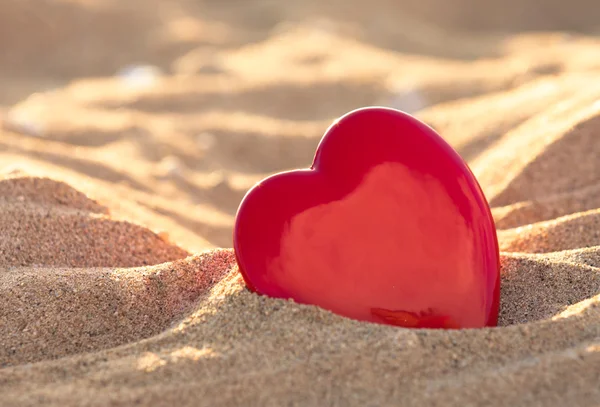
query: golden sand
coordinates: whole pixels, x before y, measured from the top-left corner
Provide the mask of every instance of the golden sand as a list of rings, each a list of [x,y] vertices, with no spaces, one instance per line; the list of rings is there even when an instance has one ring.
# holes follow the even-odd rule
[[[595,11],[554,1],[545,21],[519,2],[488,14],[484,23],[496,28],[503,20],[515,23],[506,35],[474,33],[482,7],[474,4],[472,20],[433,0],[406,11],[399,2],[378,1],[343,10],[337,2],[198,2],[140,2],[59,1],[9,2],[0,5],[1,89],[0,184],[0,406],[389,406],[502,406],[591,406],[600,404],[600,85],[599,39],[559,33],[514,34],[526,24],[545,29],[574,20],[589,28]],[[352,108],[380,103],[412,112],[438,130],[469,162],[493,209],[501,248],[502,276],[500,326],[492,329],[448,331],[403,329],[348,320],[315,307],[251,295],[243,286],[231,248],[231,230],[238,202],[253,183],[274,172],[310,164],[317,143],[329,123]],[[127,79],[113,76],[124,65],[141,62],[154,65],[163,74]]]

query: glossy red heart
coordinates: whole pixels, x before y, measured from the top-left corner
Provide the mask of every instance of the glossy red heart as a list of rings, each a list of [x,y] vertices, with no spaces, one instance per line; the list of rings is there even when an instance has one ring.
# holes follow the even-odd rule
[[[352,111],[335,122],[326,132],[319,145],[311,168],[280,173],[266,178],[251,189],[244,198],[237,212],[234,230],[234,248],[241,273],[248,288],[256,293],[279,298],[290,298],[300,303],[316,305],[349,318],[408,327],[447,328],[472,328],[496,325],[499,305],[499,253],[495,227],[488,204],[475,178],[464,161],[434,130],[408,114],[388,108],[369,107]]]

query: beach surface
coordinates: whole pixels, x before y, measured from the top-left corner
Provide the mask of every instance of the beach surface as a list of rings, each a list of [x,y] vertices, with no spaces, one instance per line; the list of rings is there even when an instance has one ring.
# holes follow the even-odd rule
[[[591,1],[503,2],[503,9],[485,10],[475,1],[422,1],[417,5],[381,0],[344,7],[342,2],[202,1],[7,0],[0,4],[0,401],[0,406],[427,406],[598,406],[600,400],[600,45],[593,30],[600,18],[600,6]],[[309,166],[320,138],[331,122],[351,109],[379,104],[410,112],[433,127],[465,158],[487,196],[497,225],[502,267],[500,327],[474,330],[413,330],[353,321],[314,307],[253,295],[244,288],[231,248],[232,223],[240,200],[254,183],[277,171]],[[455,11],[472,3],[469,14]],[[546,15],[536,12],[544,3]]]

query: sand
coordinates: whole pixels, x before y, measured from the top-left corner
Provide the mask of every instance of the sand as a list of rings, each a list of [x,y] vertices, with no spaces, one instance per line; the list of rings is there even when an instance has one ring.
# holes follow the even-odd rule
[[[486,9],[475,0],[403,2],[378,0],[342,8],[343,2],[239,2],[179,1],[9,0],[0,4],[0,327],[0,406],[389,406],[517,406],[595,406],[600,404],[600,211],[600,40],[595,35],[600,9],[593,1],[508,1],[499,9]],[[385,105],[408,111],[430,124],[468,161],[492,207],[501,248],[502,280],[500,327],[455,331],[415,330],[351,321],[315,307],[251,295],[243,286],[231,248],[231,230],[238,203],[250,186],[273,172],[309,165],[322,133],[337,116],[364,105]],[[134,76],[123,68],[148,64]]]

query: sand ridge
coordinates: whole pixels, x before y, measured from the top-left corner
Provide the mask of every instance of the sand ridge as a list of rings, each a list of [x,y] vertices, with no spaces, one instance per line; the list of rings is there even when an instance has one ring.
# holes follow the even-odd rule
[[[505,33],[471,32],[482,19],[479,5],[460,17],[445,9],[385,1],[342,11],[337,2],[276,3],[258,0],[246,4],[179,1],[168,7],[154,3],[44,0],[38,3],[10,1],[0,6],[0,42],[9,57],[0,66],[0,159],[0,406],[258,405],[263,406],[467,405],[590,406],[600,403],[600,238],[598,233],[600,126],[598,41],[595,37],[557,32],[517,34],[525,17],[538,15],[520,2],[486,18]],[[238,203],[251,185],[272,172],[308,165],[322,133],[333,119],[353,108],[377,103],[409,111],[433,126],[467,159],[491,204],[501,245],[502,283],[500,328],[457,331],[409,330],[348,320],[314,307],[256,296],[244,289],[231,248],[231,229]],[[149,63],[161,72],[140,78],[114,75],[123,65]],[[574,10],[558,13],[558,2],[552,2],[551,20],[569,27]],[[579,17],[583,28],[597,9],[591,7]],[[535,21],[534,26],[547,27],[550,20]]]

